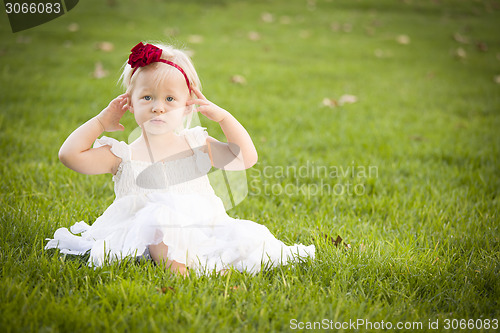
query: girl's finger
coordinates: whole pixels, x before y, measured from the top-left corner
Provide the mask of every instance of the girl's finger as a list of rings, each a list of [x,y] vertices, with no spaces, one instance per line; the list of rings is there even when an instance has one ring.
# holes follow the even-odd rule
[[[201,112],[203,115],[203,112],[206,112],[210,110],[208,107],[209,106],[203,105],[205,106],[201,106],[197,108],[196,107],[196,111]]]
[[[203,95],[199,89],[195,88],[193,90],[198,98],[206,100],[205,96]]]
[[[199,99],[195,99],[187,101],[186,105],[191,105],[195,104],[202,105],[209,105],[209,102],[207,100]]]

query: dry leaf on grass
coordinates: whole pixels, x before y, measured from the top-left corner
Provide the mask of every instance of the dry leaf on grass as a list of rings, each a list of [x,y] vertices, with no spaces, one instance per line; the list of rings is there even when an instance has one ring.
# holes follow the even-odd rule
[[[305,39],[310,37],[311,36],[311,32],[308,30],[301,30],[299,33],[299,37]]]
[[[307,0],[307,6],[308,10],[312,11],[316,10],[316,0]]]
[[[479,51],[486,52],[488,51],[488,47],[486,43],[482,42],[477,42],[476,44],[476,48],[477,47]]]
[[[99,50],[106,52],[110,52],[114,50],[114,44],[110,42],[104,41],[100,42],[98,42],[96,46]]]
[[[372,27],[365,27],[365,33],[369,36],[374,36],[375,34],[375,29]]]
[[[322,101],[322,105],[326,107],[334,108],[340,106],[347,104],[351,104],[357,102],[357,97],[353,95],[345,94],[338,99],[329,98],[325,97]]]
[[[188,37],[188,42],[194,44],[199,44],[203,43],[204,39],[203,36],[199,35],[191,35],[189,36]]]
[[[261,37],[259,33],[254,31],[250,31],[248,34],[248,38],[253,41],[257,41],[261,39]]]
[[[240,75],[233,75],[231,78],[231,82],[237,84],[242,85],[246,84],[246,78]]]
[[[397,36],[396,40],[399,44],[406,45],[410,44],[410,37],[406,35],[401,35]]]
[[[334,108],[340,105],[338,103],[335,99],[327,98],[325,97],[322,102],[322,105],[326,107]]]
[[[426,141],[426,138],[420,135],[411,135],[413,136],[409,136],[410,140],[419,142],[422,141]]]
[[[168,290],[173,291],[171,292],[175,292],[175,289],[171,286],[166,287],[156,288],[157,291],[163,293],[161,294],[166,294]]]
[[[326,240],[327,242],[332,244],[337,248],[341,245],[343,245],[343,248],[347,249],[351,249],[351,245],[343,241],[343,239],[339,236],[341,235],[337,235],[336,239],[328,235],[321,232],[320,231],[320,236]],[[313,240],[314,242],[314,237]]]
[[[455,55],[456,57],[460,59],[464,59],[468,56],[467,55],[466,51],[462,48],[461,47],[457,49],[456,48]]]
[[[342,105],[347,104],[351,104],[357,102],[357,97],[353,95],[351,95],[345,94],[347,95],[342,95],[339,99],[339,104]]]
[[[93,73],[93,77],[97,79],[100,79],[105,77],[108,75],[108,71],[106,69],[105,71],[101,62],[97,62],[95,65],[95,68]]]
[[[342,30],[344,32],[351,32],[352,30],[352,24],[350,23],[343,23],[343,24],[336,22],[332,22],[334,23],[331,23],[330,27],[332,31],[337,32]]]
[[[286,25],[290,24],[292,21],[290,17],[288,16],[284,16],[280,17],[280,23]]]
[[[266,12],[261,14],[261,19],[263,22],[270,23],[274,21],[274,18],[272,14],[270,13]]]
[[[465,36],[457,32],[453,36],[454,40],[458,42],[463,44],[467,44],[469,43],[469,39]]]
[[[79,23],[73,23],[69,24],[67,28],[69,30],[67,31],[73,32],[77,32],[80,28],[78,24]]]

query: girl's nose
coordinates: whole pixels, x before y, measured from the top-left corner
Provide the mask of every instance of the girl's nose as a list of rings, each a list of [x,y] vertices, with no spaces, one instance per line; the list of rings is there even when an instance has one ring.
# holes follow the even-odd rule
[[[155,103],[152,110],[155,113],[164,113],[166,109],[165,108],[162,103]]]

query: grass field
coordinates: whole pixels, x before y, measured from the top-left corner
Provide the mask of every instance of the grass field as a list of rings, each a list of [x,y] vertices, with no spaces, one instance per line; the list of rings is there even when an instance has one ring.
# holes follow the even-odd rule
[[[492,332],[500,319],[499,168],[500,146],[500,6],[499,1],[353,1],[197,1],[126,1],[82,1],[66,15],[33,29],[12,34],[6,15],[0,14],[0,144],[1,148],[0,245],[0,328],[1,332],[190,331],[216,332],[233,331],[294,331],[310,322],[347,323],[360,319],[376,325],[344,326],[340,331],[376,331],[381,322],[408,325],[399,331],[425,331],[438,320],[438,331],[478,328]],[[122,90],[117,83],[123,63],[137,41],[167,41],[190,49],[208,99],[230,111],[248,130],[259,153],[259,163],[246,172],[250,191],[246,199],[228,212],[231,216],[253,220],[266,226],[285,243],[316,244],[316,259],[260,272],[257,276],[233,272],[226,277],[176,277],[151,265],[126,261],[95,270],[85,265],[85,260],[42,249],[57,228],[83,220],[91,224],[114,199],[111,175],[84,176],[67,169],[58,161],[57,152],[63,141],[78,126],[101,111]],[[126,131],[105,134],[124,141],[135,126],[130,113],[123,119]],[[352,248],[346,251],[321,237],[320,233],[342,237]],[[212,136],[223,140],[221,129],[206,118],[200,120]],[[98,43],[107,41],[115,47],[108,51]],[[233,82],[235,74],[244,77],[245,83]],[[353,103],[339,103],[343,95]],[[334,171],[356,170],[343,175]],[[94,70],[99,63],[105,73]]]

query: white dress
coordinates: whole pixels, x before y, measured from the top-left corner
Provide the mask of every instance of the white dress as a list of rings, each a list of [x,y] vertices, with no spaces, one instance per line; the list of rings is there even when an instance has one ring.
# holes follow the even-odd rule
[[[148,245],[163,242],[168,246],[168,258],[184,264],[192,271],[206,274],[233,266],[236,270],[257,273],[261,268],[285,264],[300,257],[315,257],[315,245],[306,246],[301,244],[288,246],[274,237],[266,226],[247,220],[235,219],[227,215],[222,200],[216,196],[207,176],[211,166],[208,154],[198,149],[205,144],[208,133],[202,127],[198,126],[181,132],[193,151],[193,155],[183,158],[154,164],[144,161],[132,160],[130,147],[126,143],[104,136],[97,140],[94,146],[111,145],[111,152],[122,159],[117,172],[113,177],[116,199],[93,224],[89,225],[83,221],[75,223],[69,230],[63,227],[56,230],[53,238],[46,244],[45,249],[58,248],[62,253],[82,255],[90,251],[89,266],[97,267],[114,260],[120,260],[126,256],[139,257],[148,254]]]

